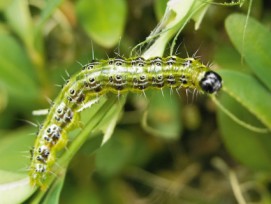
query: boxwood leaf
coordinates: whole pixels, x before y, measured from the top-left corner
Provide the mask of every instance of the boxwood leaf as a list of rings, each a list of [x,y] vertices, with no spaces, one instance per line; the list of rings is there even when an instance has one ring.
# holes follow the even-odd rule
[[[271,76],[271,59],[270,61],[271,53],[271,33],[262,25],[257,21],[249,17],[248,24],[245,30],[246,16],[239,14],[234,14],[229,16],[226,20],[226,29],[231,40],[236,48],[243,56],[246,62],[247,62],[251,69],[260,80],[271,90],[271,82],[270,84]],[[245,34],[244,39],[243,38],[243,33]]]
[[[97,43],[105,47],[111,47],[118,43],[122,35],[124,28],[126,16],[126,4],[124,0],[102,0],[82,1],[82,0],[78,2],[76,9],[78,17],[80,22],[86,31],[89,36]]]
[[[219,72],[222,77],[224,82],[223,86],[223,90],[236,100],[246,108],[250,112],[256,116],[265,126],[271,129],[271,111],[270,107],[271,95],[270,93],[257,79],[250,75],[235,71],[227,70],[223,70]]]
[[[228,150],[233,155],[235,159],[249,167],[254,170],[259,171],[270,171],[271,169],[271,133],[265,134],[257,133],[249,130],[241,126],[234,121],[230,118],[223,112],[219,110],[218,113],[218,121],[224,142]],[[260,122],[239,103],[227,94],[223,94],[220,98],[220,102],[235,115],[241,120],[248,123],[258,127],[262,126]]]

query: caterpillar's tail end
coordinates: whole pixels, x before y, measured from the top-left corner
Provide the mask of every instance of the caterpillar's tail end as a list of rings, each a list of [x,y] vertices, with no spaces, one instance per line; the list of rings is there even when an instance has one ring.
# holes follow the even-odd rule
[[[39,177],[35,174],[34,174],[30,176],[30,185],[33,187],[38,189],[38,188],[42,191],[46,191],[48,188],[48,184],[47,186],[41,178],[36,178]]]
[[[210,94],[218,92],[222,87],[222,80],[221,76],[216,73],[217,72],[212,71],[208,71],[203,75],[205,76],[201,79],[199,84],[202,89],[205,93],[209,93]]]

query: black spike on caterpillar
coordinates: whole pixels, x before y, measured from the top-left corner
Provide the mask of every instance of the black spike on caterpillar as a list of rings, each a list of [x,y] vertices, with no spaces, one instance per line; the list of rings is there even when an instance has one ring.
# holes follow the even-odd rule
[[[29,174],[32,185],[44,187],[47,179],[55,163],[56,157],[56,153],[64,148],[67,144],[67,133],[74,125],[78,120],[77,118],[80,111],[89,106],[85,105],[92,101],[97,102],[101,96],[109,92],[119,95],[128,92],[142,92],[148,89],[161,89],[165,87],[178,89],[183,88],[195,89],[200,92],[211,94],[215,93],[221,89],[222,85],[222,80],[220,76],[209,68],[194,58],[181,58],[174,56],[169,56],[164,58],[158,57],[147,59],[140,57],[126,59],[120,58],[111,58],[107,60],[94,61],[83,66],[81,71],[70,78],[61,91],[55,100],[41,128],[38,133],[33,150]]]

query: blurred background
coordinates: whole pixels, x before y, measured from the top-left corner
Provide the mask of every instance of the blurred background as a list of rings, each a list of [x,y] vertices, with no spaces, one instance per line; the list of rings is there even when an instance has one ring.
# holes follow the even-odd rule
[[[113,203],[136,203],[140,204],[153,203],[271,203],[270,191],[271,187],[270,177],[271,163],[270,133],[259,136],[238,128],[234,122],[217,109],[214,103],[205,95],[200,94],[195,97],[192,92],[187,95],[185,91],[171,95],[169,90],[164,90],[165,97],[161,97],[161,93],[156,91],[147,91],[147,98],[139,94],[129,94],[123,111],[113,135],[107,143],[93,152],[93,143],[102,138],[101,134],[86,142],[70,163],[60,197],[59,203]],[[53,100],[61,90],[55,85],[64,83],[63,78],[67,78],[65,70],[71,75],[79,71],[82,65],[92,61],[92,45],[96,60],[118,55],[129,57],[131,49],[137,44],[143,41],[157,25],[163,14],[166,6],[167,0],[62,0],[45,1],[41,0],[11,0],[0,2],[0,169],[13,172],[27,173],[23,170],[29,165],[29,151],[34,142],[37,127],[32,127],[27,120],[41,125],[45,116],[33,116],[32,111],[49,107],[47,97]],[[245,1],[243,7],[233,6],[210,5],[198,30],[194,30],[194,22],[190,22],[178,38],[176,50],[176,55],[183,57],[197,53],[203,63],[211,63],[214,70],[228,69],[237,70],[243,73],[249,73],[246,63],[241,63],[241,56],[232,44],[225,29],[225,19],[232,13],[240,13],[247,14],[249,2]],[[260,24],[270,30],[271,24],[271,5],[269,0],[253,0],[250,16],[258,20]],[[249,113],[251,123],[262,126],[261,122]],[[226,106],[232,102],[227,97],[224,101]],[[164,51],[167,57],[170,46]],[[237,110],[242,109],[234,105]]]

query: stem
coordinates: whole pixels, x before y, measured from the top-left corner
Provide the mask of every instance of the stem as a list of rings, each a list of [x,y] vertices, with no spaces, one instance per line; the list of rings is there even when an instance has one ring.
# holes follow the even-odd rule
[[[93,129],[97,127],[101,121],[106,115],[112,107],[116,102],[117,99],[112,97],[108,99],[100,109],[101,111],[96,112],[89,120],[87,123],[87,124],[84,129],[80,132],[80,136],[75,138],[69,147],[69,150],[65,152],[65,154],[60,158],[59,162],[61,166],[63,165],[66,167],[70,161],[80,148],[85,142],[89,137],[90,133],[94,130]]]

